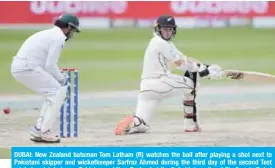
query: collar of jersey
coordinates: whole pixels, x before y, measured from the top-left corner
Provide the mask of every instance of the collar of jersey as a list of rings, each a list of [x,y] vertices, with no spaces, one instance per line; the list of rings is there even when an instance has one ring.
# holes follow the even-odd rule
[[[64,40],[67,38],[64,33],[59,27],[55,26],[52,28],[55,29],[61,33],[63,38],[64,38]]]

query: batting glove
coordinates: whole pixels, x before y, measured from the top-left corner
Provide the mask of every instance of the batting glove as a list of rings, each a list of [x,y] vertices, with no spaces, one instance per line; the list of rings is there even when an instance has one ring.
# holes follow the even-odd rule
[[[208,78],[211,79],[221,79],[222,75],[222,68],[219,66],[214,64],[212,65],[211,65],[207,68],[209,72]]]

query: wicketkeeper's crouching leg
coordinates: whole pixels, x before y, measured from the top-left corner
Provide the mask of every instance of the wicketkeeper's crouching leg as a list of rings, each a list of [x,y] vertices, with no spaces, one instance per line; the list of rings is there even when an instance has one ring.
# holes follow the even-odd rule
[[[52,132],[52,128],[58,116],[59,112],[60,109],[63,104],[67,94],[67,86],[62,86],[57,92],[54,96],[54,94],[48,95],[41,109],[40,117],[39,118],[35,127],[31,130],[30,134],[33,138],[31,140],[38,142],[59,143],[60,141],[59,136]]]
[[[39,70],[16,72],[11,73],[17,81],[25,86],[31,90],[45,97],[45,101],[40,111],[40,116],[37,121],[36,125],[30,130],[31,140],[38,142],[59,143],[60,141],[59,137],[52,131],[53,125],[57,118],[61,107],[67,95],[67,86],[62,86],[59,82],[54,79],[54,77],[49,74],[41,69],[37,69]]]

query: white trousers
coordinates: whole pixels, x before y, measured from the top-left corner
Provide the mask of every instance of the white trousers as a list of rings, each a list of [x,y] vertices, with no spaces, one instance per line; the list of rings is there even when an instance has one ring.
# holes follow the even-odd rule
[[[56,118],[56,114],[55,110],[51,110],[54,112],[51,112],[50,107],[58,101],[57,99],[57,95],[60,91],[62,87],[60,83],[50,74],[40,67],[36,67],[29,65],[28,65],[26,60],[16,59],[18,60],[14,60],[11,66],[11,71],[12,75],[19,83],[23,85],[27,88],[43,96],[44,98],[44,102],[41,108],[40,115],[36,123],[36,127],[41,130],[44,131],[51,129]],[[52,121],[50,122],[43,122],[45,121]]]
[[[138,96],[138,101],[135,113],[135,115],[141,118],[148,124],[156,107],[156,105],[164,99],[176,96],[182,96],[185,101],[194,101],[194,96],[190,93],[193,91],[194,87],[194,82],[189,78],[182,76],[171,74],[171,75],[158,78],[153,78],[143,79],[140,84],[140,92]]]
[[[18,59],[19,60],[14,60],[11,66],[11,71],[12,75],[16,80],[18,82],[26,87],[31,90],[39,94],[44,96],[47,100],[53,103],[55,100],[56,93],[59,91],[62,86],[61,85],[53,76],[40,67],[33,67],[26,65],[26,61]]]

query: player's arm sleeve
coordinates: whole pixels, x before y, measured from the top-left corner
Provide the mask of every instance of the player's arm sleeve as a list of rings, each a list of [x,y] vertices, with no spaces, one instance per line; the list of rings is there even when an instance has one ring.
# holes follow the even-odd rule
[[[63,45],[63,43],[59,41],[53,41],[51,45],[48,52],[48,56],[46,61],[46,65],[45,67],[46,71],[50,73],[50,74],[54,76],[54,77],[57,81],[61,81],[64,80],[64,76],[65,77],[60,71],[57,64],[62,51]]]
[[[174,48],[176,55],[177,55],[181,58],[179,59],[186,60],[187,57],[180,51],[174,46]]]
[[[200,61],[192,57],[188,56],[187,56],[180,51],[173,45],[177,54],[180,55],[183,60],[187,62],[197,62],[198,64],[202,64]]]
[[[177,54],[178,59],[173,62],[177,65],[177,68],[182,70],[184,71],[188,70],[192,72],[198,70],[199,66],[197,63],[197,61],[193,59],[193,60],[189,58],[177,49],[174,44],[171,44],[172,47],[175,54],[176,56]]]
[[[164,56],[169,62],[173,62],[174,63],[184,58],[182,56],[181,53],[177,52],[176,48],[172,45],[167,43],[162,43],[161,48],[162,51]]]

